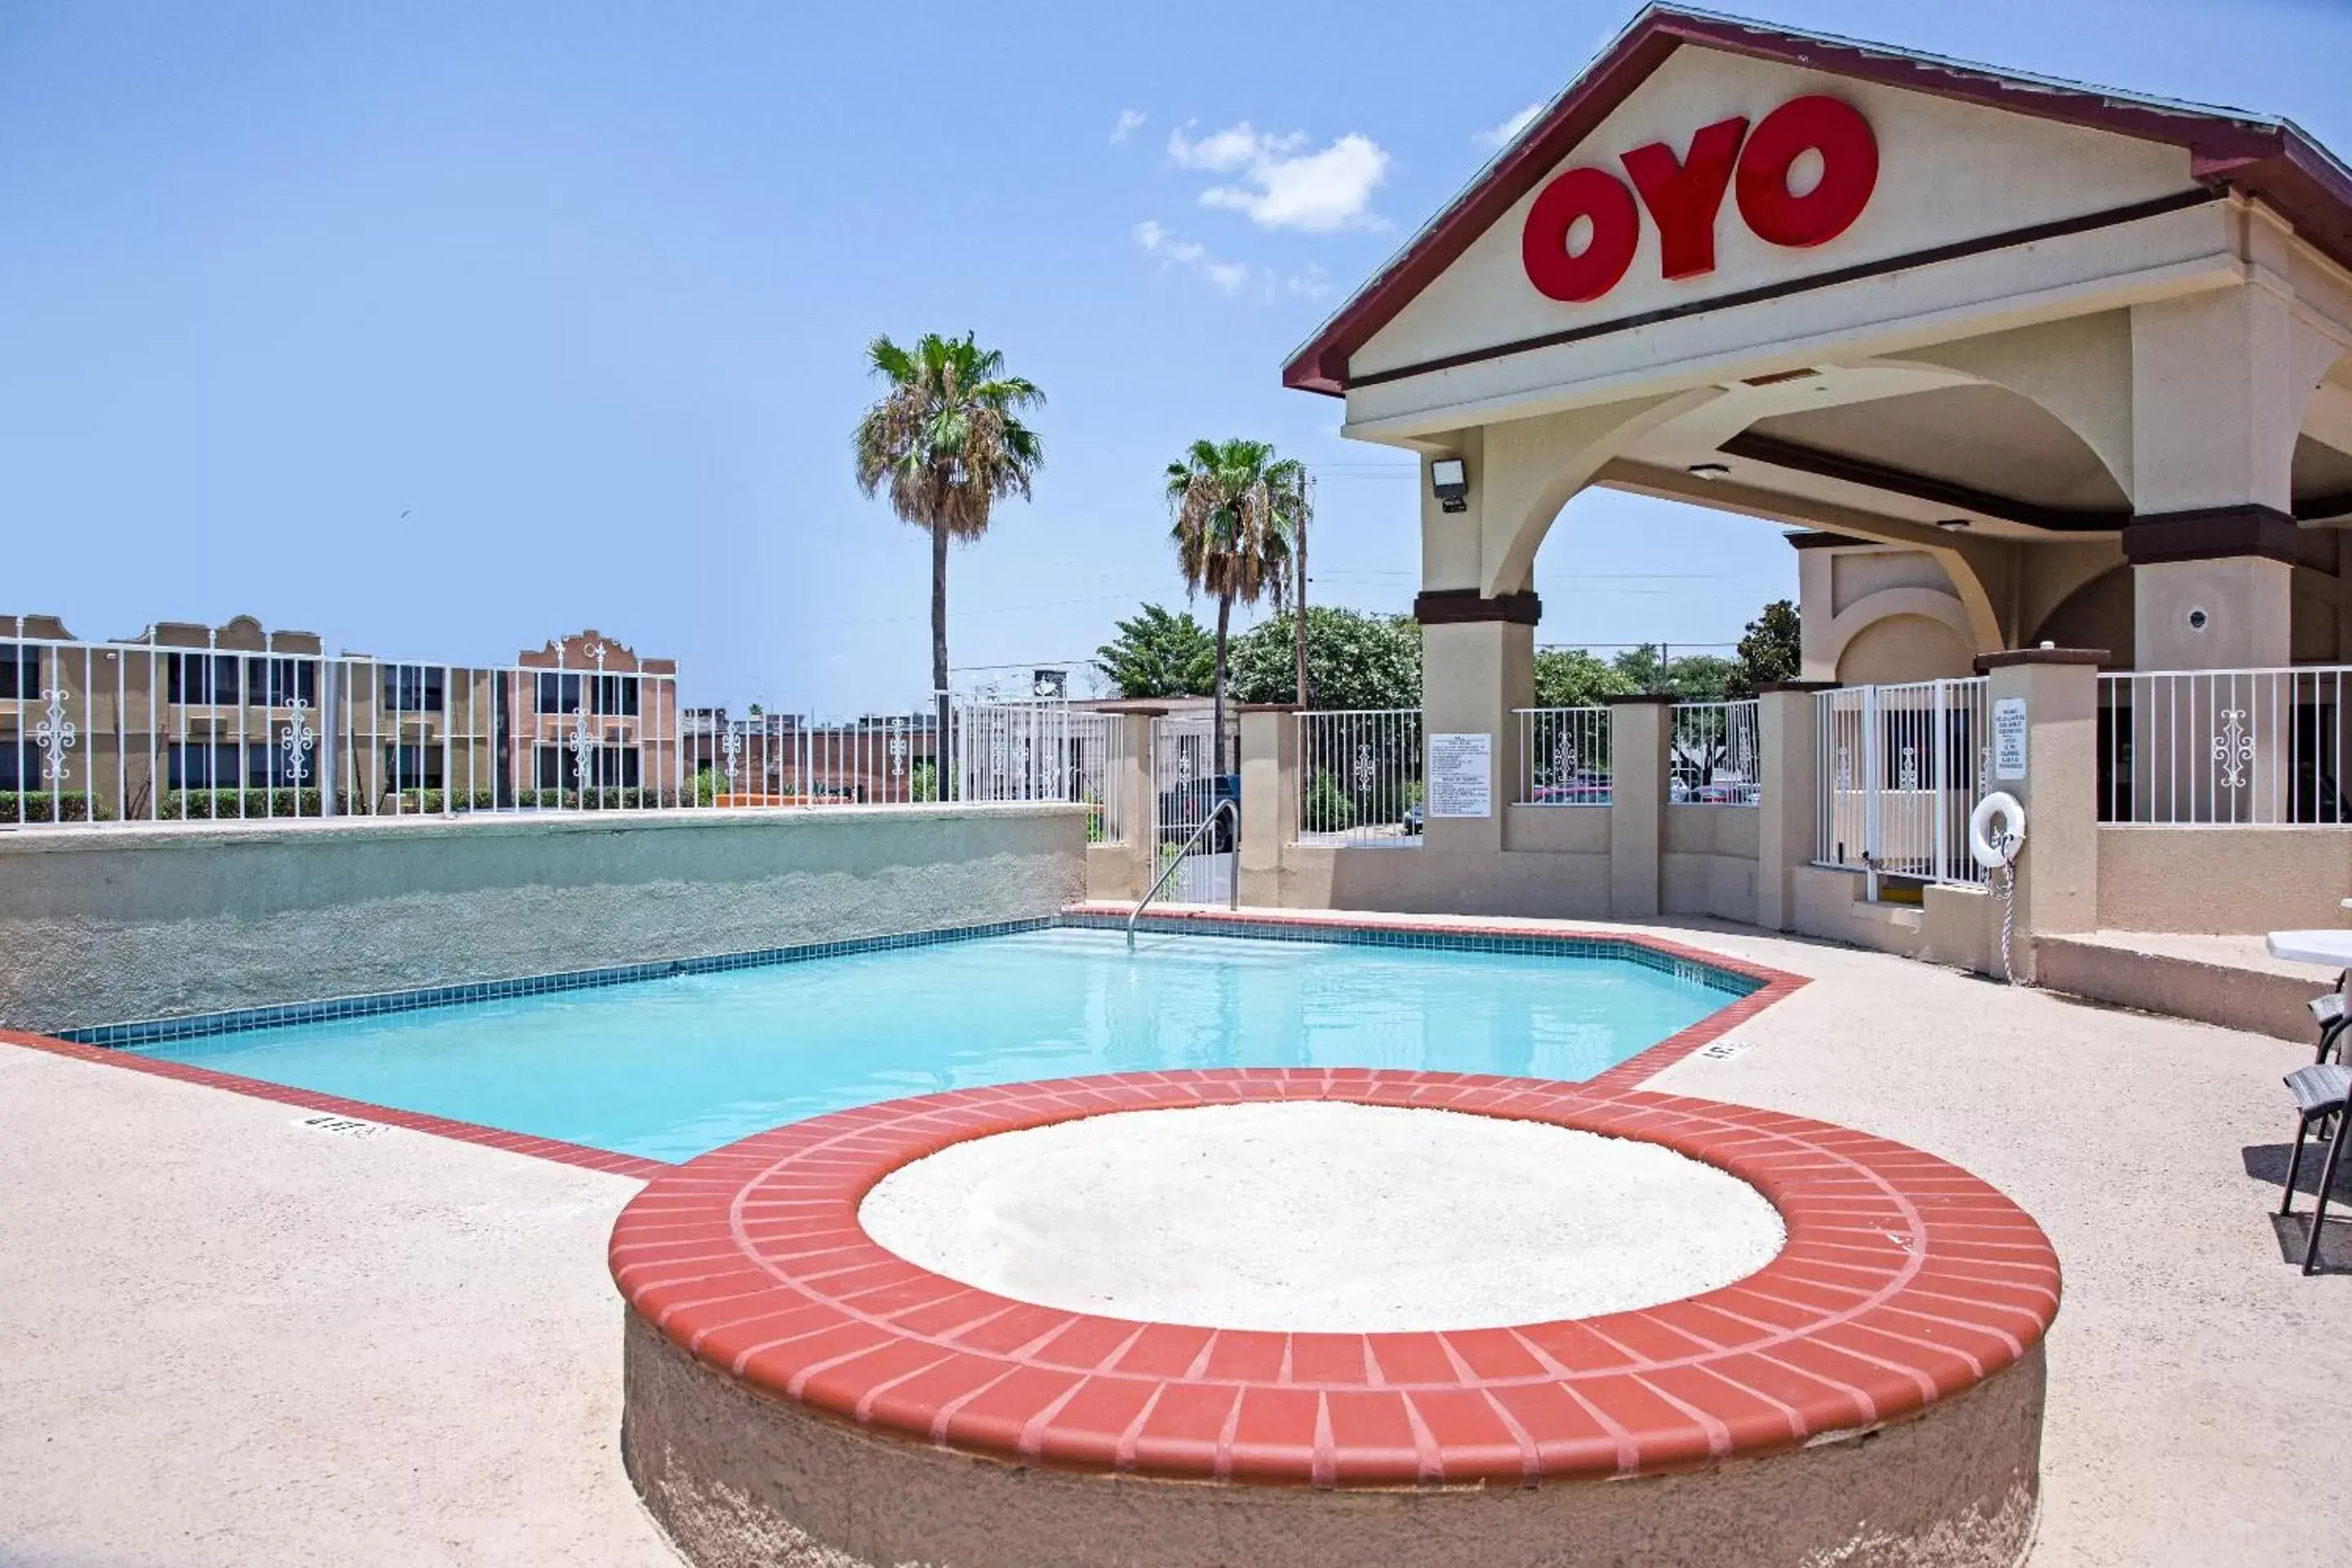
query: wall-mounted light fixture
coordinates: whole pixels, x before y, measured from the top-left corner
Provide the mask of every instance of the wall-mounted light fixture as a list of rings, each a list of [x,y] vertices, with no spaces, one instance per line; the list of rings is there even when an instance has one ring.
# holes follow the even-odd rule
[[[1730,472],[1728,466],[1718,462],[1703,462],[1688,466],[1687,471],[1691,476],[1706,481],[1714,482],[1727,477]]]
[[[1456,458],[1433,459],[1429,467],[1433,491],[1444,513],[1460,513],[1465,510],[1468,487],[1465,460]]]

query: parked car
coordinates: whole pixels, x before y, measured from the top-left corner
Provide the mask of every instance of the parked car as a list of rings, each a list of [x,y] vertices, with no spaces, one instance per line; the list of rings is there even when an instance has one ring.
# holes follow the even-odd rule
[[[1203,847],[1217,854],[1233,851],[1239,807],[1238,773],[1187,779],[1160,793],[1158,799],[1158,838],[1160,846],[1181,847],[1223,800],[1233,800],[1235,811],[1220,818],[1214,829],[1203,839]]]
[[[1611,776],[1604,773],[1580,773],[1561,782],[1538,786],[1530,792],[1530,803],[1541,805],[1605,805],[1612,802]]]

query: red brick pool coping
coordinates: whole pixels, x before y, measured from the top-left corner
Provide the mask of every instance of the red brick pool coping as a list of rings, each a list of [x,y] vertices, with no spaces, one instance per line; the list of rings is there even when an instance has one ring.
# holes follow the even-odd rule
[[[1387,919],[1363,911],[1232,910],[1180,906],[1157,908],[1144,917],[1144,929],[1179,923],[1244,933],[1252,929],[1348,931],[1370,929],[1454,938],[1617,944],[1640,948],[1756,982],[1758,988],[1578,1086],[1585,1094],[1608,1094],[1633,1089],[1806,985],[1810,978],[1643,932],[1490,921],[1477,921]],[[1125,919],[1133,906],[1116,902],[1089,902],[1066,910],[1069,916]]]
[[[1674,1096],[1483,1075],[1331,1068],[1144,1072],[967,1089],[845,1110],[756,1135],[660,1174],[619,1216],[610,1265],[631,1310],[698,1363],[755,1391],[883,1434],[1021,1463],[1177,1479],[1345,1487],[1602,1479],[1690,1468],[1901,1420],[2001,1372],[2039,1342],[2058,1308],[2056,1256],[2034,1221],[1993,1187],[1943,1160],[1876,1137],[1800,1117]],[[875,1244],[856,1219],[863,1195],[888,1172],[960,1141],[1108,1112],[1283,1099],[1433,1108],[1527,1120],[1660,1143],[1750,1181],[1775,1205],[1789,1229],[1784,1250],[1759,1272],[1707,1294],[1635,1311],[1504,1329],[1362,1334],[1213,1330],[1091,1316],[1014,1300],[933,1274]]]
[[[1611,942],[1636,945],[1758,980],[1762,987],[1580,1085],[1588,1094],[1633,1088],[1808,983],[1806,978],[1644,934],[1540,926],[1387,921],[1376,914],[1273,911],[1232,912],[1180,908],[1157,910],[1146,919],[1244,928],[1254,925],[1425,931],[1433,934],[1559,942]],[[352,1117],[588,1169],[647,1180],[678,1167],[665,1162],[350,1099],[141,1055],[134,1051],[0,1028],[0,1043],[123,1068],[327,1113]],[[1125,904],[1081,904],[1066,911],[1076,916],[1127,915]]]

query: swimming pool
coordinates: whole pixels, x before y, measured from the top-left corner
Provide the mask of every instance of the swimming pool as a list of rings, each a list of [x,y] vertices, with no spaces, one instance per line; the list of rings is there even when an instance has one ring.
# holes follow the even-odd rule
[[[142,1047],[139,1054],[310,1090],[659,1161],[678,1162],[780,1123],[901,1095],[1086,1073],[1175,1068],[1349,1066],[1473,1071],[1580,1081],[1602,1072],[1731,1003],[1748,988],[1738,977],[1689,963],[1652,964],[1532,942],[1443,946],[1148,932],[1131,955],[1117,930],[1057,927],[205,1036]]]

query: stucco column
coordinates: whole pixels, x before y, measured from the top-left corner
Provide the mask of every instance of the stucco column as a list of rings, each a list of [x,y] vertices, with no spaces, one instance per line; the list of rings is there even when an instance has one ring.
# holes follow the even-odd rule
[[[1120,843],[1089,847],[1090,892],[1098,897],[1139,898],[1156,872],[1153,784],[1150,760],[1153,722],[1168,711],[1163,706],[1137,704],[1101,710],[1122,720],[1106,773],[1107,793],[1115,796],[1123,836]],[[1099,867],[1107,873],[1098,880],[1093,873]],[[1114,863],[1119,868],[1114,876],[1107,869]]]
[[[2105,650],[2044,648],[2007,651],[1978,659],[1978,669],[1986,674],[1996,763],[1986,787],[2014,795],[2025,809],[2028,833],[2015,866],[2013,966],[2021,980],[2033,976],[2032,937],[2096,929],[2098,923],[2097,827],[2097,667],[2108,657]],[[2000,760],[2003,702],[2022,701],[2025,717],[2024,778],[2001,778]]]
[[[2306,399],[2324,361],[2306,371],[2301,362],[2314,357],[2293,314],[2292,290],[2266,282],[2259,253],[2248,285],[2132,306],[2132,521],[2123,534],[2126,555],[2135,570],[2135,668],[2139,670],[2262,668],[2289,663],[2292,571],[2303,541],[2292,515],[2291,465]],[[2264,237],[2258,225],[2249,237],[2259,252]]]
[[[1497,853],[1503,848],[1504,816],[1517,773],[1518,725],[1513,710],[1533,704],[1533,635],[1540,606],[1533,592],[1484,599],[1474,592],[1428,591],[1417,597],[1415,610],[1423,632],[1423,762],[1431,737],[1444,734],[1485,734],[1490,737],[1489,810],[1485,816],[1426,816],[1423,843],[1429,850]]]
[[[1297,723],[1295,704],[1245,705],[1239,710],[1240,781],[1242,827],[1237,854],[1242,903],[1276,907],[1281,903],[1279,880],[1283,848],[1297,838],[1299,794]]]
[[[1758,694],[1762,787],[1759,807],[1759,847],[1756,890],[1758,924],[1769,930],[1793,931],[1795,922],[1793,873],[1813,858],[1818,798],[1815,692],[1832,683],[1797,682],[1765,686]]]
[[[1610,911],[1612,917],[1651,917],[1660,912],[1663,820],[1668,786],[1671,697],[1664,695],[1611,698]]]

